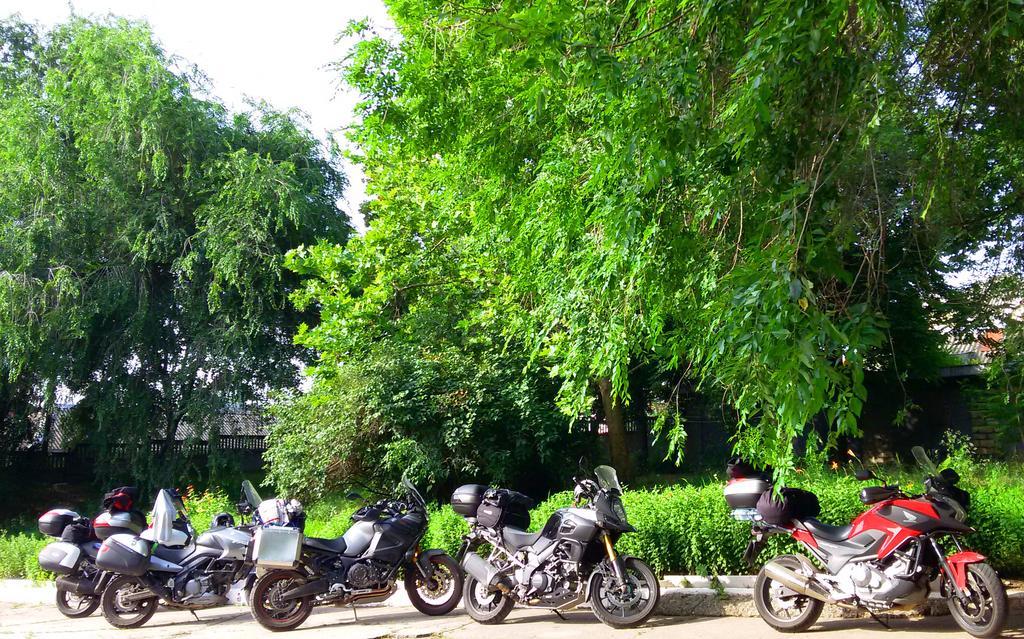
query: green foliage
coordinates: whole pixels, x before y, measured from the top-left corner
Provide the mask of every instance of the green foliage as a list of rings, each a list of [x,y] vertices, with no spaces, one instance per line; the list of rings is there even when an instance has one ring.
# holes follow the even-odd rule
[[[464,281],[476,295],[458,316],[465,322],[486,317],[560,381],[560,406],[573,417],[589,410],[595,381],[608,379],[623,404],[631,400],[630,375],[639,362],[686,377],[732,404],[741,424],[737,447],[789,474],[793,468],[791,441],[820,413],[836,433],[853,434],[865,399],[864,370],[882,368],[898,377],[935,374],[940,342],[933,325],[966,326],[964,295],[944,280],[982,246],[1003,247],[1011,263],[1020,264],[1022,127],[1021,6],[981,2],[869,3],[713,2],[504,2],[485,10],[444,0],[393,0],[387,4],[401,37],[381,36],[363,22],[349,28],[364,37],[340,66],[346,80],[364,95],[353,136],[369,179],[370,253],[359,243],[351,260],[338,260],[333,287],[356,271],[355,294],[324,307],[325,322],[335,317],[347,330],[330,334],[329,349],[364,338],[403,339],[386,321],[372,331],[348,330],[370,315],[449,309],[443,292],[405,306],[403,292]],[[680,442],[682,421],[660,420],[672,442]]]
[[[260,103],[246,113],[229,114],[221,103],[207,98],[202,76],[164,53],[145,24],[112,18],[74,19],[45,33],[15,19],[0,23],[4,38],[0,60],[0,428],[5,454],[28,438],[27,413],[52,405],[58,387],[83,398],[62,421],[64,445],[88,444],[104,462],[97,472],[148,485],[165,485],[188,473],[193,480],[204,479],[218,467],[188,468],[169,446],[152,455],[149,441],[174,438],[182,426],[197,437],[216,436],[219,415],[228,410],[258,410],[269,390],[296,386],[298,372],[293,363],[309,354],[290,339],[302,320],[312,319],[287,304],[299,278],[283,267],[285,252],[307,242],[345,240],[350,227],[336,205],[345,181],[297,113],[279,113]]]
[[[236,511],[237,506],[235,500],[230,499],[223,490],[215,488],[197,491],[190,485],[182,496],[185,504],[187,513],[197,533],[203,532],[209,528],[213,518],[217,513],[226,512],[233,515],[238,523],[242,523],[241,518]]]
[[[27,578],[36,581],[46,580],[50,576],[40,568],[38,561],[38,554],[47,544],[53,541],[40,535],[22,533],[6,535],[0,531],[0,578]]]

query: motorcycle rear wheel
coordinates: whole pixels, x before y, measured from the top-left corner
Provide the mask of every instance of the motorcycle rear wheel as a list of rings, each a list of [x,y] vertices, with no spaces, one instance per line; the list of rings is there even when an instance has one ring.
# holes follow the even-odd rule
[[[58,587],[56,594],[56,605],[59,612],[65,616],[71,618],[81,618],[90,616],[100,605],[100,597],[95,595],[78,595]]]
[[[122,599],[129,594],[138,594],[149,589],[136,577],[120,575],[113,578],[107,586],[100,599],[104,618],[113,626],[120,628],[136,628],[142,626],[153,616],[158,606],[158,599],[157,595],[133,602],[126,602]]]
[[[1003,628],[1006,619],[1008,606],[1005,588],[994,569],[986,563],[975,563],[967,565],[966,593],[969,601],[962,602],[950,591],[948,603],[951,614],[961,628],[969,634],[980,639],[998,636]],[[952,589],[947,584],[947,591]]]
[[[477,622],[486,625],[497,624],[504,620],[512,610],[515,604],[514,600],[499,591],[487,592],[484,586],[475,578],[471,575],[466,575],[463,591],[464,606],[468,615]]]
[[[288,601],[279,600],[280,595],[291,588],[304,584],[307,580],[300,572],[289,570],[273,570],[260,577],[255,583],[249,596],[250,610],[254,619],[263,627],[274,632],[291,630],[302,624],[309,616],[313,608],[313,596],[308,596]]]
[[[818,619],[823,610],[824,605],[822,601],[807,596],[794,593],[781,584],[771,579],[762,568],[756,579],[753,596],[756,609],[763,620],[774,629],[781,632],[801,632],[811,627]],[[803,564],[794,555],[784,555],[773,560],[790,570],[800,570]]]

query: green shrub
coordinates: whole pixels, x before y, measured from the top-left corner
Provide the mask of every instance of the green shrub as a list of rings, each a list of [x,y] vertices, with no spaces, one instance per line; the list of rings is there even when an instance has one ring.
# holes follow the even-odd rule
[[[19,534],[0,535],[0,578],[27,578],[37,581],[48,579],[50,575],[41,569],[38,563],[38,554],[45,546],[54,540],[35,534],[17,533]]]

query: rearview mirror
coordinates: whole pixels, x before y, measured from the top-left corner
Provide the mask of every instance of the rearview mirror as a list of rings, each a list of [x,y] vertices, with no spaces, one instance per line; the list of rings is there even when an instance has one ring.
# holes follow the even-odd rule
[[[875,474],[871,470],[867,469],[860,469],[855,472],[855,478],[859,481],[866,481],[871,480],[876,478]]]

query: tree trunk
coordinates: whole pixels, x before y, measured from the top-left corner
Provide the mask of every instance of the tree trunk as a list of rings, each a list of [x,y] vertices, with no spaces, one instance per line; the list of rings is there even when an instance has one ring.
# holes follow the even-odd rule
[[[632,478],[632,466],[626,439],[625,420],[625,413],[624,408],[620,402],[612,396],[612,388],[611,381],[606,378],[598,381],[598,388],[600,393],[605,420],[608,429],[609,447],[611,462],[620,477],[627,479]]]

